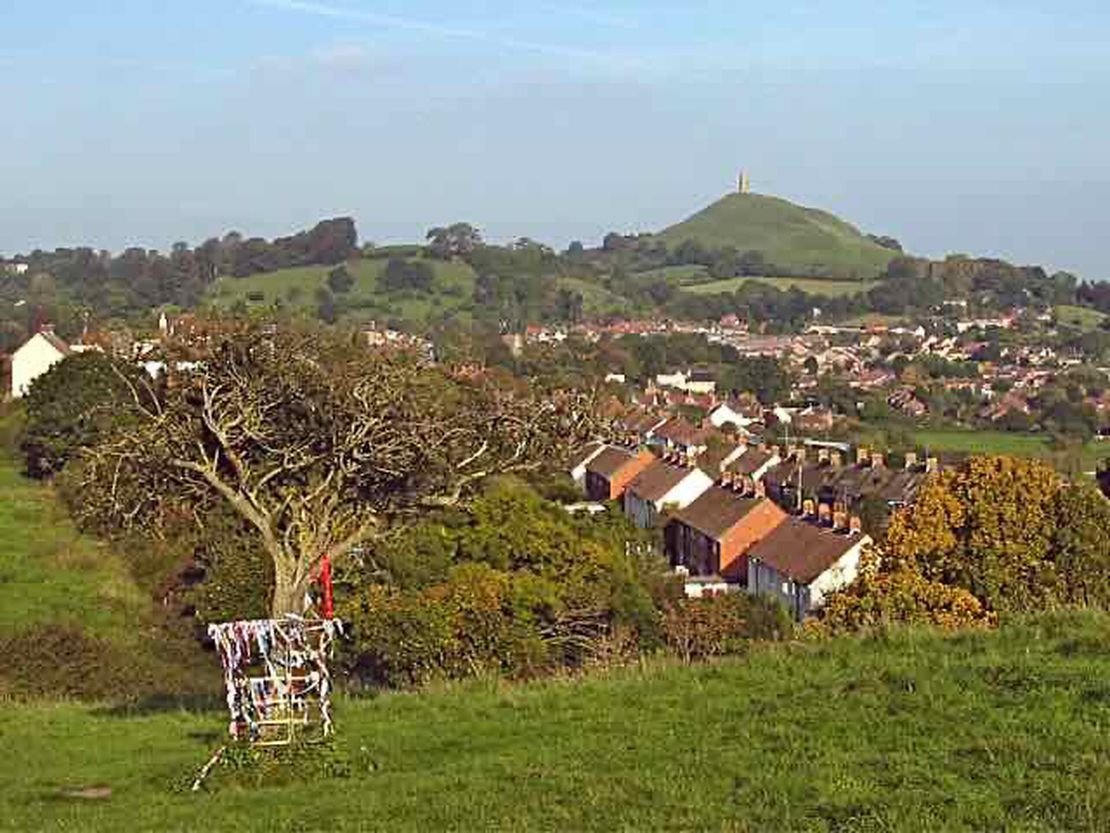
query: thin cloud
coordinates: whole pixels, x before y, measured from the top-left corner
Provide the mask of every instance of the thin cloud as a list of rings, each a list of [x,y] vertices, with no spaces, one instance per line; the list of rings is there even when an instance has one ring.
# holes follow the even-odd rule
[[[481,30],[458,27],[358,9],[339,7],[310,0],[247,0],[251,5],[284,11],[295,12],[331,19],[421,33],[444,39],[480,42],[520,51],[600,62],[610,65],[628,65],[630,61],[613,55],[569,46],[531,41],[498,35]]]
[[[569,15],[591,23],[610,28],[625,30],[632,30],[640,28],[639,22],[627,17],[620,16],[584,6],[548,3],[539,3],[538,8],[548,12]]]
[[[366,49],[357,44],[338,43],[313,51],[312,58],[315,62],[326,68],[340,70],[350,70],[362,68],[369,62],[370,56]]]

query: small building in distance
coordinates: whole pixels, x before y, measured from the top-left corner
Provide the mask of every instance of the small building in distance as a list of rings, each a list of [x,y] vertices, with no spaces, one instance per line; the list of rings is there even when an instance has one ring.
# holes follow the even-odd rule
[[[43,325],[38,332],[12,353],[10,361],[11,367],[11,384],[9,392],[12,398],[20,398],[27,394],[32,382],[45,373],[54,365],[75,352],[66,342],[55,334],[52,325]]]

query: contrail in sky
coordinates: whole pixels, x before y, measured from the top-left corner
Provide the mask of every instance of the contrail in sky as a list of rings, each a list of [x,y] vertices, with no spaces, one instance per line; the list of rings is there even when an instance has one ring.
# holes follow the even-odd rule
[[[311,0],[246,0],[252,5],[312,15],[332,19],[423,33],[441,38],[488,43],[506,48],[564,57],[604,62],[608,64],[625,63],[611,55],[595,51],[560,45],[535,42],[492,34],[488,32],[358,9],[339,7]]]

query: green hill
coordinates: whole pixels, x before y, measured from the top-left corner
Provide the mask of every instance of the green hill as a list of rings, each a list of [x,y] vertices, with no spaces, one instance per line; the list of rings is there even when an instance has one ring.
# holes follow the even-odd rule
[[[200,794],[171,791],[200,766],[219,742],[227,719],[217,699],[209,710],[118,711],[73,703],[6,703],[0,713],[0,733],[10,750],[26,750],[0,783],[0,828],[14,830],[380,830],[800,830],[813,831],[1030,830],[1103,830],[1110,815],[1110,618],[1090,613],[1045,616],[1008,625],[998,632],[952,635],[898,630],[874,639],[844,639],[758,648],[747,658],[690,667],[657,662],[577,679],[510,685],[488,681],[415,694],[392,694],[337,702],[338,749],[351,763],[350,778],[274,782],[254,791],[230,784],[218,768]],[[88,787],[101,787],[100,799],[66,796]]]
[[[441,314],[463,311],[472,308],[475,276],[473,270],[464,262],[423,259],[434,271],[434,282],[428,291],[387,291],[378,284],[388,262],[385,258],[351,260],[346,266],[355,281],[349,292],[336,294],[341,319],[371,319],[423,323]],[[317,290],[325,286],[328,274],[334,266],[308,266],[263,273],[241,278],[226,276],[219,278],[208,291],[207,302],[216,308],[227,309],[241,302],[249,308],[269,308],[279,303],[286,308],[313,312],[317,307]],[[414,262],[422,258],[408,257],[407,262]]]
[[[732,246],[742,252],[753,250],[762,252],[766,260],[775,266],[808,269],[822,267],[837,276],[873,277],[879,275],[895,254],[873,242],[853,226],[825,211],[802,207],[780,198],[754,194],[730,194],[684,221],[661,232],[659,236],[668,246],[674,247],[687,240],[693,240],[706,247],[716,249]]]

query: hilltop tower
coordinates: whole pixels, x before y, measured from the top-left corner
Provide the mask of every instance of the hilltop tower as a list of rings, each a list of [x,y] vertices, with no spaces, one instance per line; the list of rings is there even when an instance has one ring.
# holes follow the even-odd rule
[[[739,175],[738,184],[738,193],[742,194],[746,194],[750,193],[750,183],[748,173],[746,170],[741,170]]]

